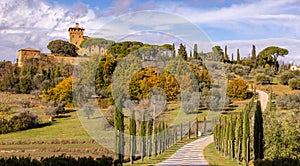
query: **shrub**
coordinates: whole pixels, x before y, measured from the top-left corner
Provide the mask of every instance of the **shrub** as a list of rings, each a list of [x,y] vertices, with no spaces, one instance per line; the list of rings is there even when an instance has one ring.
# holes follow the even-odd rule
[[[246,99],[248,96],[248,83],[247,81],[240,78],[237,78],[229,82],[227,89],[227,96],[234,99],[241,100]]]
[[[289,80],[288,83],[289,87],[293,90],[298,89],[300,89],[300,79],[298,78],[293,78]]]
[[[271,82],[271,77],[265,74],[263,74],[259,73],[258,75],[257,73],[255,78],[257,83],[260,84],[270,84]]]
[[[283,109],[291,109],[300,108],[300,93],[294,93],[290,94],[284,94],[280,96],[278,96],[276,100],[276,104]]]
[[[279,83],[283,84],[284,85],[288,85],[288,81],[296,76],[294,74],[292,71],[286,71],[282,73],[278,76]]]

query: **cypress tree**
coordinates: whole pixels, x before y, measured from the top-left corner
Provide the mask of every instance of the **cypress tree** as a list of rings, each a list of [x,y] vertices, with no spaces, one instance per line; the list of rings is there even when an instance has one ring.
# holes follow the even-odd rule
[[[146,154],[146,143],[145,139],[146,133],[146,126],[145,117],[145,113],[142,114],[142,119],[140,125],[140,146],[141,158],[143,162],[144,157]]]
[[[229,62],[229,58],[227,52],[227,45],[225,45],[224,55],[223,60],[224,63],[228,63]]]
[[[251,57],[252,65],[255,69],[257,65],[256,51],[255,45],[252,45],[252,55]]]
[[[183,132],[182,123],[180,125],[180,140],[182,140],[183,136]]]
[[[188,127],[188,139],[190,139],[191,135],[191,122],[189,120]]]
[[[123,163],[124,155],[124,144],[125,146],[124,137],[124,117],[123,113],[119,110],[117,106],[115,106],[114,117],[115,134],[116,138],[115,145],[115,150],[117,157],[119,161],[119,162]]]
[[[248,143],[250,132],[249,114],[250,109],[246,109],[244,112],[243,119],[243,131],[242,148],[242,156],[244,160],[245,160],[247,164],[248,162],[249,155],[248,150],[250,150],[246,147],[248,147]]]
[[[232,52],[231,61],[232,65],[234,62],[234,54]]]
[[[198,118],[196,116],[195,123],[195,138],[198,138]]]
[[[157,155],[158,153],[158,136],[159,132],[158,134],[158,129],[156,126],[154,129],[154,141],[153,139],[154,147],[154,154]]]
[[[254,120],[254,158],[255,160],[259,158],[262,159],[264,158],[264,153],[263,146],[264,148],[263,141],[264,137],[263,128],[263,120],[261,106],[259,99],[257,102]]]
[[[203,135],[206,135],[206,117],[204,117],[203,126]]]
[[[160,122],[159,125],[159,130],[158,128],[159,134],[158,133],[159,137],[158,135],[159,147],[159,153],[163,152],[162,151],[163,142],[163,138],[162,129],[163,131],[162,126],[162,122]]]
[[[236,121],[236,117],[231,115],[231,116],[230,120],[231,118],[230,124],[231,122],[230,131],[229,139],[230,143],[230,152],[231,158],[233,161],[235,154],[234,148],[235,134],[235,129]]]
[[[235,155],[238,162],[240,161],[241,153],[241,145],[243,134],[243,119],[240,113],[239,115],[238,113],[237,118],[235,130]]]
[[[173,42],[172,49],[172,56],[175,57],[176,57],[175,44]]]
[[[178,56],[181,57],[185,60],[187,60],[187,56],[186,47],[181,43],[178,50]]]
[[[136,151],[136,125],[135,116],[135,112],[133,109],[131,116],[129,127],[130,133],[130,163],[133,164],[133,159],[135,155]]]
[[[152,120],[149,120],[147,124],[147,153],[149,158],[152,153],[152,129],[153,131],[152,126]]]
[[[197,44],[194,44],[193,57],[196,59],[198,59],[198,55]]]
[[[237,50],[237,64],[241,64],[241,61],[239,47]]]

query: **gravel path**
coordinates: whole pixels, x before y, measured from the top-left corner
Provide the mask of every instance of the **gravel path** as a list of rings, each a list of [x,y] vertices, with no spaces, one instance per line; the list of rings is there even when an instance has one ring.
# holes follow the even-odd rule
[[[159,166],[168,166],[177,165],[175,166],[182,165],[191,165],[204,166],[208,166],[208,162],[205,159],[203,153],[203,149],[208,145],[213,142],[213,135],[209,135],[211,136],[204,137],[197,140],[184,146],[181,148],[174,154],[169,158],[163,162],[156,165]]]
[[[267,106],[268,100],[268,94],[267,93],[263,91],[258,90],[256,91],[258,94],[258,100],[260,100],[261,104],[262,111],[266,111],[265,110]]]

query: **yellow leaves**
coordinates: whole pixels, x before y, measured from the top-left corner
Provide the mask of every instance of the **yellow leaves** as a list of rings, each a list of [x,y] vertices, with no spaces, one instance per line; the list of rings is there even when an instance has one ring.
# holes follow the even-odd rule
[[[228,96],[234,99],[242,100],[247,98],[248,87],[248,83],[247,81],[242,79],[243,78],[235,78],[235,79],[229,82],[227,89],[227,96]]]
[[[43,97],[47,99],[48,100],[60,102],[65,101],[67,104],[67,106],[72,106],[72,77],[68,77],[59,83],[53,88],[48,90],[49,91],[43,91]]]

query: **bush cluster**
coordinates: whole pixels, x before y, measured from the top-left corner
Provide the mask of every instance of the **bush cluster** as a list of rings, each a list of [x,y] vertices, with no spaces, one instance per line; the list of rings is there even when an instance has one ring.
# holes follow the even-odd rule
[[[39,166],[48,166],[52,165],[67,166],[85,166],[89,165],[98,166],[105,166],[112,165],[114,160],[110,157],[103,156],[100,158],[95,159],[91,157],[81,157],[77,158],[77,159],[71,156],[66,156],[62,154],[63,155],[43,158],[40,159],[42,160],[33,159],[29,157],[18,157],[20,158],[14,157],[4,158],[0,158],[0,166],[22,165]]]
[[[276,100],[276,104],[283,109],[293,109],[300,108],[300,93],[294,93],[290,94],[284,94],[280,96],[278,96]]]
[[[2,118],[0,121],[0,126],[1,134],[17,131],[24,130],[31,128],[37,127],[39,123],[38,121],[38,117],[34,115],[28,111],[24,111],[18,115],[13,116],[10,120],[7,120],[2,117]]]

